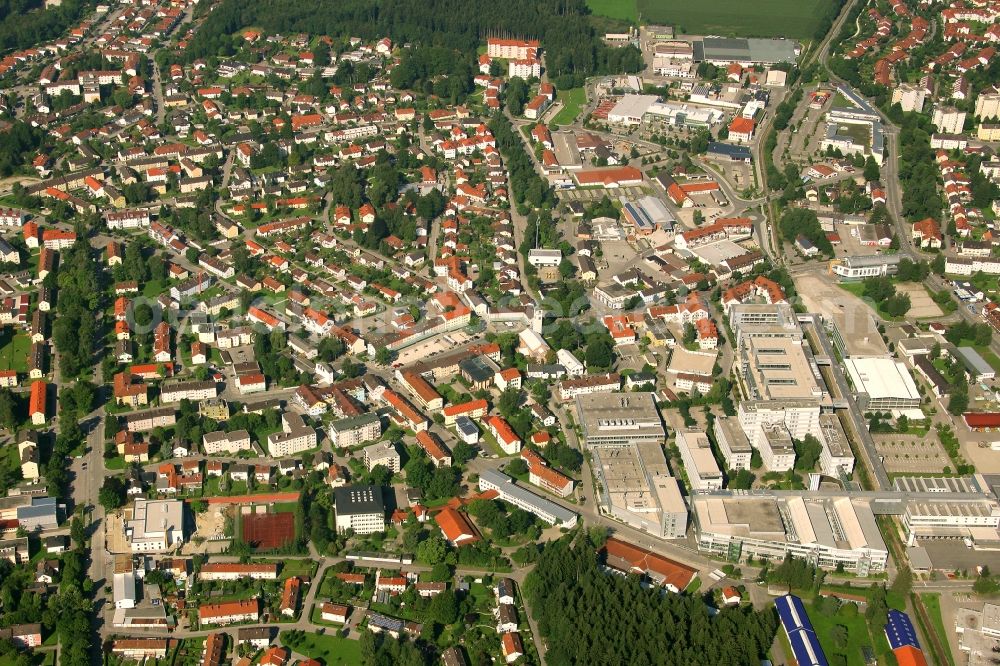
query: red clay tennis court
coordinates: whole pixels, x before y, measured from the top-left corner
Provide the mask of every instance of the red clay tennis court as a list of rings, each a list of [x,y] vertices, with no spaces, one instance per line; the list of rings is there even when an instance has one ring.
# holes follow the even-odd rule
[[[293,513],[271,513],[267,514],[249,514],[242,517],[242,539],[254,548],[260,550],[271,550],[278,549],[293,541],[295,537],[295,518]]]

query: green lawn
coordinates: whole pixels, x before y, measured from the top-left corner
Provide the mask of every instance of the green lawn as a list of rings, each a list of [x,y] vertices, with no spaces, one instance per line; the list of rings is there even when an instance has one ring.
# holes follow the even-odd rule
[[[306,558],[283,559],[281,570],[281,578],[284,579],[294,576],[302,577],[307,576],[311,578],[315,574],[316,565],[314,561]]]
[[[307,633],[301,643],[295,646],[294,651],[312,658],[320,659],[326,666],[334,666],[338,665],[353,666],[362,664],[360,642],[341,637],[328,635],[322,635]]]
[[[851,617],[847,617],[842,610],[832,617],[828,617],[814,610],[809,603],[807,610],[811,621],[825,653],[829,657],[835,654],[841,654],[846,656],[848,666],[865,666],[861,650],[861,646],[869,646],[873,645],[863,613],[859,613]],[[846,646],[842,648],[835,645],[830,634],[836,625],[842,625],[847,629],[848,635]]]
[[[947,651],[950,666],[955,666],[954,658],[948,645],[947,638],[948,634],[943,621],[940,604],[940,593],[926,593],[919,595],[922,602],[933,625],[933,631],[937,634],[940,641],[945,647]]]
[[[165,282],[157,280],[148,280],[143,286],[142,291],[142,295],[147,298],[154,299],[163,293],[167,286]]]
[[[752,37],[783,37],[803,39],[812,39],[822,16],[828,9],[833,0],[760,0],[750,3],[739,0],[712,0],[697,2],[686,0],[637,0],[637,9],[644,22],[676,26],[677,32],[689,34]],[[599,4],[615,5],[615,0],[603,0]],[[588,0],[588,5],[594,6],[593,0]]]
[[[586,103],[586,96],[584,88],[580,87],[564,90],[559,90],[557,94],[558,99],[563,105],[562,109],[553,117],[552,124],[559,126],[571,124],[579,114],[582,106]]]
[[[591,11],[596,16],[602,16],[627,21],[634,23],[638,23],[636,0],[587,0],[586,4]]]
[[[28,373],[28,356],[31,344],[29,335],[25,333],[14,333],[13,327],[3,327],[0,331],[0,370],[14,370],[20,373]]]

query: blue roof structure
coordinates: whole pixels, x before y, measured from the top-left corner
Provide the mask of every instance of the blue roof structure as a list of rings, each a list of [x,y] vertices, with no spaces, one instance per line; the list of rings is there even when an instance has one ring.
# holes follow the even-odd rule
[[[888,621],[885,627],[885,633],[891,648],[894,650],[904,646],[911,646],[917,649],[921,649],[916,634],[914,627],[910,619],[906,613],[896,610],[890,610],[888,613]]]
[[[828,662],[806,612],[803,602],[795,595],[785,595],[776,599],[775,604],[780,620],[785,631],[792,649],[794,657],[799,666],[829,666]]]

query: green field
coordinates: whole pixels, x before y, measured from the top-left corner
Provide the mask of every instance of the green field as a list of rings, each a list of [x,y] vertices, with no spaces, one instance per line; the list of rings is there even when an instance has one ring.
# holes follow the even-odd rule
[[[307,633],[301,642],[294,647],[295,652],[320,660],[326,666],[356,666],[362,663],[360,647],[360,642],[341,637],[328,635],[322,635]]]
[[[948,634],[943,621],[940,605],[940,593],[926,593],[920,595],[922,602],[933,625],[933,629],[937,634],[942,644],[947,648],[948,644],[947,638]],[[947,651],[949,662],[948,666],[954,666],[954,658],[949,648]]]
[[[587,0],[587,6],[595,16],[602,16],[627,21],[634,23],[638,23],[636,0]]]
[[[14,370],[20,373],[27,373],[27,363],[31,344],[29,335],[25,333],[14,333],[12,327],[3,327],[0,331],[0,370]]]
[[[812,39],[822,16],[829,10],[832,0],[760,0],[750,3],[739,0],[712,0],[695,3],[688,0],[636,0],[638,11],[644,23],[674,25],[679,33],[699,35],[737,36],[748,37],[784,37],[802,39]],[[613,4],[615,0],[606,0],[597,4]],[[596,3],[588,2],[591,7]]]
[[[560,126],[572,124],[581,111],[581,107],[586,103],[586,94],[583,87],[564,90],[559,90],[557,94],[557,98],[563,105],[559,112],[554,116],[551,122],[554,125]]]

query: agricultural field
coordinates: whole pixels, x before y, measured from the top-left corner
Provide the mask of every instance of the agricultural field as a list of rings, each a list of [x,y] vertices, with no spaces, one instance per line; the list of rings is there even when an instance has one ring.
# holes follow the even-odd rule
[[[822,17],[830,11],[833,0],[759,0],[750,4],[739,0],[712,0],[696,3],[685,0],[636,0],[638,12],[643,22],[676,26],[677,33],[742,37],[785,37],[797,39],[812,39]],[[587,5],[618,4],[611,0],[590,0]]]
[[[587,0],[587,6],[595,16],[604,16],[609,18],[627,21],[634,23],[638,23],[636,0]]]

